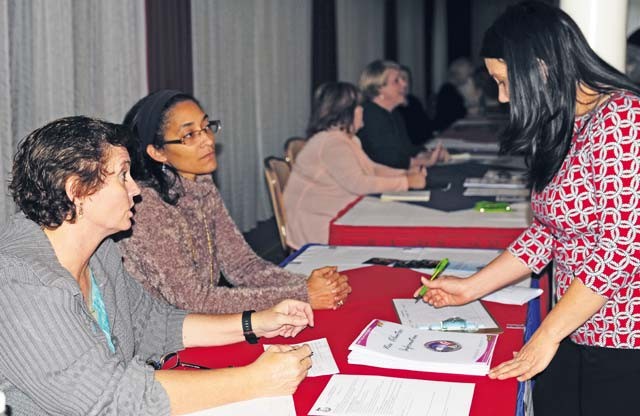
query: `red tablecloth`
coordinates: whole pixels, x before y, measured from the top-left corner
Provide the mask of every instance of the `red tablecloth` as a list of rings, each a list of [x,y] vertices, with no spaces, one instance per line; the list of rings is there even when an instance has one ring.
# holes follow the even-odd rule
[[[375,266],[346,272],[349,276],[353,291],[347,303],[337,311],[317,311],[315,315],[316,325],[304,331],[294,339],[278,338],[260,341],[264,343],[294,343],[326,337],[329,343],[341,373],[346,374],[379,375],[408,378],[476,383],[470,415],[478,416],[515,415],[517,383],[514,379],[501,381],[491,380],[485,376],[470,376],[385,369],[351,364],[347,363],[348,346],[364,327],[374,318],[399,322],[390,299],[410,297],[419,284],[419,274],[410,270]],[[263,350],[262,346],[239,343],[232,346],[188,349],[179,354],[182,360],[216,368],[245,365],[256,359]],[[519,350],[523,343],[523,329],[506,329],[507,324],[519,326],[525,323],[527,306],[510,306],[486,302],[486,307],[505,331],[499,338],[494,355],[492,366],[511,358],[513,351]],[[322,376],[304,379],[294,396],[297,415],[306,415],[331,376]]]
[[[360,197],[346,207],[330,222],[329,237],[329,244],[334,245],[394,246],[413,247],[421,246],[463,248],[504,249],[521,234],[524,228],[460,227],[418,226],[411,227],[391,226],[354,226],[334,223],[363,198]]]

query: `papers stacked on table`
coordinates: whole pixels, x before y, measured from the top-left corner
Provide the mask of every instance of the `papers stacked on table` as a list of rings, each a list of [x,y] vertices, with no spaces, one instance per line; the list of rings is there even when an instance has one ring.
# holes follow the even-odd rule
[[[385,201],[415,201],[428,202],[430,199],[430,193],[429,189],[424,191],[409,191],[387,192],[380,194],[380,200]]]
[[[358,364],[386,368],[445,373],[477,375],[486,375],[488,371],[498,336],[494,334],[485,334],[441,332],[418,329],[391,322],[374,319],[359,335],[349,347],[350,351],[348,358],[349,364]]]
[[[508,170],[488,170],[482,178],[467,178],[464,183],[464,186],[468,188],[488,188],[511,189],[526,189],[526,179],[524,173]]]
[[[471,383],[443,382],[437,381],[408,379],[378,376],[345,375],[334,375],[330,380],[308,414],[316,416],[383,416],[404,416],[408,415],[437,416],[447,415],[456,416],[468,415],[470,411],[475,385]]]
[[[524,173],[520,171],[504,170],[498,170],[492,169],[487,171],[482,178],[466,178],[464,185],[465,189],[463,196],[489,196],[496,197],[496,201],[519,201],[524,200],[530,196],[530,191],[527,187],[526,180]]]

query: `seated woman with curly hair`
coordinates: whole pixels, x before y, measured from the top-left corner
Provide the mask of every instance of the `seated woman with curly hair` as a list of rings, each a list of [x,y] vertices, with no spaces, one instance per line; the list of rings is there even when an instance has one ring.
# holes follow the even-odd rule
[[[294,336],[314,321],[310,305],[299,301],[286,300],[269,309],[255,313],[220,315],[191,314],[154,299],[125,271],[118,247],[108,236],[131,227],[133,198],[141,192],[129,173],[130,159],[126,147],[130,137],[128,131],[121,126],[84,117],[69,117],[52,122],[33,132],[20,144],[14,160],[10,188],[21,213],[0,230],[0,311],[0,382],[14,416],[67,415],[158,415],[181,414],[246,399],[293,394],[311,364],[309,346],[296,350],[281,345],[266,351],[254,362],[244,367],[194,371],[154,370],[146,361],[157,362],[162,355],[189,347],[231,344],[244,340],[255,342],[255,337]]]

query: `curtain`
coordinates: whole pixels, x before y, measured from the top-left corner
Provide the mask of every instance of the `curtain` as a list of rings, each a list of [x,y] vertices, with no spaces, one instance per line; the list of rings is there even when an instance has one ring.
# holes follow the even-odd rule
[[[0,0],[0,91],[6,92],[0,95],[0,133],[0,166],[0,183],[2,186],[0,189],[0,222],[3,222],[14,210],[8,191],[6,184],[8,183],[14,144],[14,138],[12,132],[12,116],[10,94],[11,82],[9,60],[10,51],[9,47],[8,24],[8,4],[6,0]]]
[[[627,36],[631,35],[635,31],[640,28],[640,0],[629,0],[628,6],[627,29]]]
[[[431,80],[433,93],[437,93],[442,84],[447,81],[447,69],[448,65],[447,48],[448,41],[447,38],[446,0],[435,0],[433,14],[433,36],[431,40],[432,44],[432,69],[432,76]]]
[[[398,62],[407,66],[410,68],[413,76],[413,84],[411,88],[412,93],[421,99],[422,103],[426,105],[427,101],[426,90],[427,92],[427,80],[425,76],[426,71],[425,64],[425,42],[431,41],[425,35],[426,31],[425,24],[425,4],[424,0],[403,0],[397,2],[398,58]]]
[[[273,216],[264,179],[263,159],[271,155],[282,155],[284,141],[291,136],[303,134],[310,111],[311,59],[311,0],[244,0],[213,2],[205,0],[191,0],[194,68],[194,93],[210,116],[222,120],[223,129],[217,138],[222,147],[218,157],[217,182],[228,209],[241,230],[249,230],[259,221]]]
[[[193,93],[193,85],[191,17],[190,0],[146,0],[147,61],[149,90],[154,91],[161,89],[176,89],[191,94]]]
[[[313,94],[317,87],[326,82],[337,81],[337,61],[336,46],[337,42],[336,35],[336,0],[313,0],[312,19],[312,84],[311,93]]]
[[[367,64],[374,60],[383,58],[385,37],[384,30],[384,24],[385,0],[339,0],[337,4],[336,12],[337,26],[338,60],[338,70],[339,80],[357,84],[361,72]]]
[[[463,57],[473,60],[471,53],[471,0],[448,0],[446,5],[447,31],[447,55],[449,63],[458,58]]]
[[[66,0],[51,1],[45,0],[22,1],[18,0],[0,0],[0,85],[4,93],[0,95],[0,173],[3,188],[0,194],[0,221],[7,219],[14,210],[7,188],[12,155],[19,140],[32,130],[56,118],[77,114],[99,117],[111,121],[120,121],[129,107],[147,91],[146,80],[144,22],[144,5],[142,0],[112,0],[108,2],[97,0],[76,1]]]

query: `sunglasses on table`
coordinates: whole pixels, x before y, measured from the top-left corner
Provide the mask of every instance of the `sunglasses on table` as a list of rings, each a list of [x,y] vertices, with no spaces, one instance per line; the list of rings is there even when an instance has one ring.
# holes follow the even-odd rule
[[[209,367],[203,366],[196,364],[181,361],[179,356],[177,352],[173,352],[164,355],[157,361],[155,361],[150,359],[146,361],[146,364],[151,365],[154,369],[158,370],[165,369],[173,369],[181,367],[185,368],[198,369],[212,369]]]

